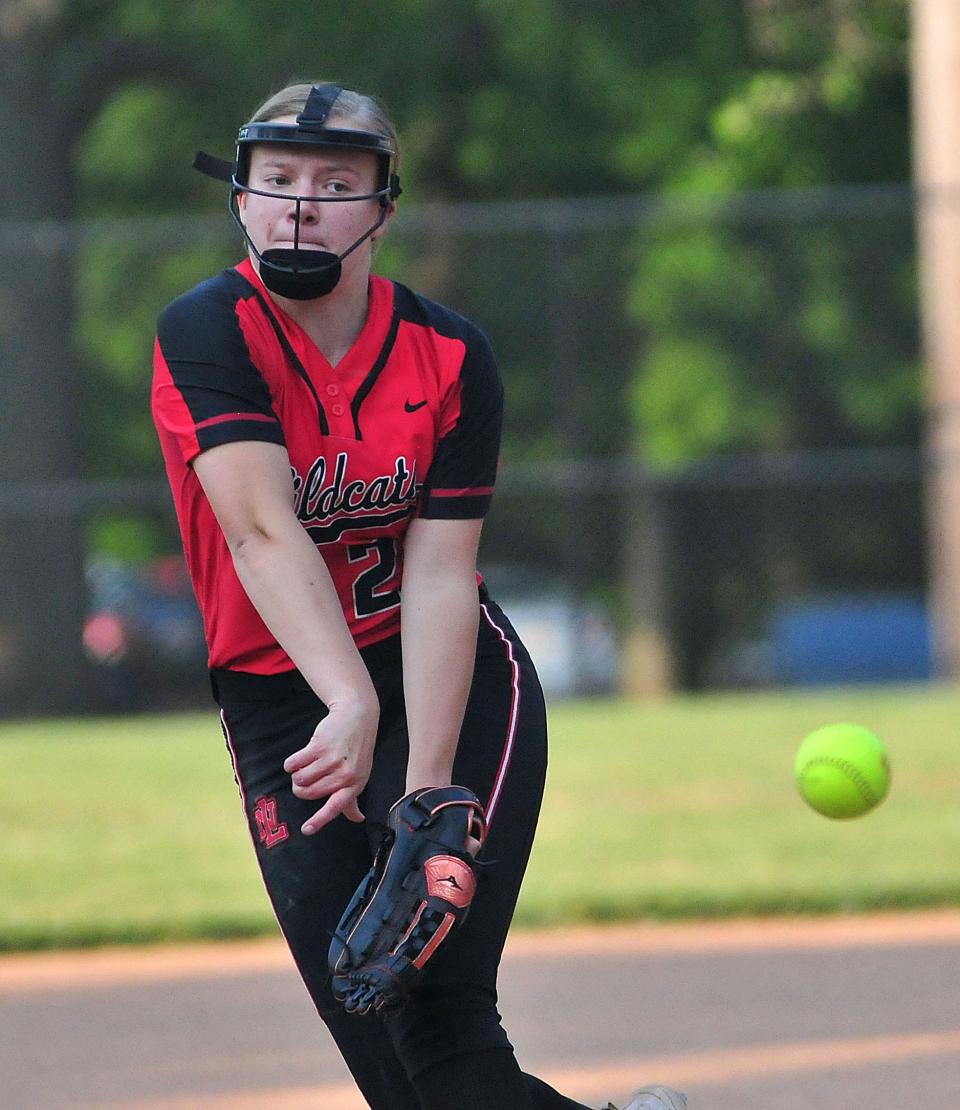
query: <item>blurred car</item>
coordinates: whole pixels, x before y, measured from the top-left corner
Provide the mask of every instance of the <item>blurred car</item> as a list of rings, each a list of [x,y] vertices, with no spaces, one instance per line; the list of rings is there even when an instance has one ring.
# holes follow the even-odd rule
[[[206,681],[206,651],[201,620],[183,557],[171,555],[155,559],[140,567],[105,558],[93,560],[86,571],[90,601],[83,634],[85,650],[96,665],[108,707],[119,710],[160,708],[205,702],[210,697]],[[600,605],[579,597],[556,573],[522,565],[494,564],[481,570],[495,600],[501,604],[533,657],[546,695],[556,697],[608,694],[616,690],[619,680],[619,659],[612,621]]]
[[[785,599],[772,606],[760,634],[752,638],[734,638],[717,645],[707,665],[704,682],[708,687],[743,688],[921,681],[929,681],[935,674],[932,630],[926,601],[922,596],[895,592],[850,591]]]
[[[206,679],[207,653],[200,616],[183,556],[171,555],[154,559],[139,567],[110,558],[95,558],[87,567],[88,608],[83,630],[83,645],[102,680],[102,692],[109,706],[116,709],[161,708],[210,697]]]
[[[612,694],[619,686],[620,670],[619,655],[613,623],[604,608],[596,602],[579,596],[557,572],[524,565],[492,563],[479,568],[492,596],[503,609],[525,644],[536,665],[546,695],[552,697]]]

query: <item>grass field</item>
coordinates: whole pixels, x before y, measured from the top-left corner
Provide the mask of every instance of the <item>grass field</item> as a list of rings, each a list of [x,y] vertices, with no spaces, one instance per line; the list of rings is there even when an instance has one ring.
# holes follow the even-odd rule
[[[580,920],[830,911],[960,904],[959,688],[917,687],[812,692],[690,696],[650,703],[595,701],[559,703],[551,707],[552,758],[541,828],[518,913],[518,924],[557,924]],[[0,948],[9,949],[270,933],[277,931],[257,871],[216,717],[212,714],[12,723],[0,726],[0,806],[4,842],[0,858]],[[853,821],[833,823],[807,810],[794,791],[791,763],[799,741],[812,727],[848,719],[875,729],[888,743],[894,770],[892,794],[874,814]]]

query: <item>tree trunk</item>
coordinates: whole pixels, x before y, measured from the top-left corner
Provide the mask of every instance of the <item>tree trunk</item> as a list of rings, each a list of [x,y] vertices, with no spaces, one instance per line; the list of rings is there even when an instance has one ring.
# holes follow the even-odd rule
[[[78,506],[53,487],[79,478],[78,382],[71,347],[73,292],[70,218],[74,210],[67,122],[72,105],[50,105],[48,70],[24,39],[0,37],[0,142],[5,168],[0,178],[0,528],[0,559],[5,587],[0,595],[0,713],[6,716],[36,712],[72,712],[88,707],[86,673],[81,638],[85,600],[83,522]]]

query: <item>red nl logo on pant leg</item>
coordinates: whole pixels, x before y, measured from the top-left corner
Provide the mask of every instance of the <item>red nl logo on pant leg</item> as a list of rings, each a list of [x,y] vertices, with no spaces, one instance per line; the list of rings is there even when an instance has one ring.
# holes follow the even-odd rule
[[[260,842],[269,849],[288,838],[288,831],[286,822],[278,822],[277,805],[276,800],[272,797],[261,797],[256,801],[254,814],[257,824]]]

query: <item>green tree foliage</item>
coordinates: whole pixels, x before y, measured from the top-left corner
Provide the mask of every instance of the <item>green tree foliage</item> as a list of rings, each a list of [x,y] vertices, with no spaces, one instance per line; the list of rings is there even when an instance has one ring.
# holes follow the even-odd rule
[[[663,466],[721,451],[916,442],[919,407],[912,217],[904,195],[885,209],[879,193],[867,201],[853,191],[821,197],[804,191],[816,187],[909,181],[909,108],[906,74],[907,11],[903,0],[753,0],[740,45],[740,76],[735,86],[711,105],[709,139],[690,146],[662,184],[674,197],[711,196],[715,203],[650,222],[640,236],[630,305],[645,334],[631,390],[639,451]],[[774,204],[764,191],[744,200],[742,193],[775,189],[798,191]],[[784,218],[791,202],[799,218]],[[724,204],[723,198],[739,195],[738,204]]]

